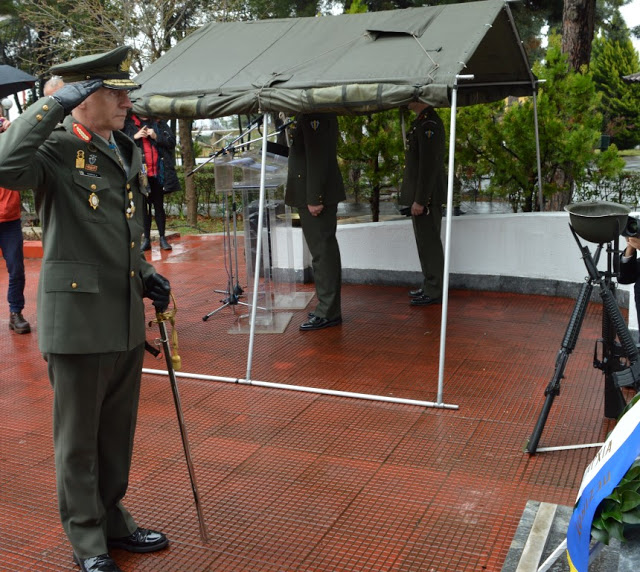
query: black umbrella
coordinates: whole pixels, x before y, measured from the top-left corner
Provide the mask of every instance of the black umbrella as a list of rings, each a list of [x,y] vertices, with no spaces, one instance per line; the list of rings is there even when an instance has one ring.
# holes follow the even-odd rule
[[[27,89],[33,86],[37,78],[30,75],[18,69],[8,65],[0,65],[0,97],[4,97]]]

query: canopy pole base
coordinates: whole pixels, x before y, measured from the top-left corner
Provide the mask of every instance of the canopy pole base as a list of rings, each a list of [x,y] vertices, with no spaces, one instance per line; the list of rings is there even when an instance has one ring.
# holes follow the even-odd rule
[[[366,394],[293,385],[271,382],[209,375],[188,373],[184,372],[175,372],[175,377],[180,377],[213,381],[217,381],[269,388],[280,389],[340,397],[344,397],[383,402],[428,407],[442,409],[449,409],[458,410],[458,405],[447,404],[440,402],[433,402]],[[147,374],[158,375],[168,375],[168,371],[162,370],[143,368],[142,372]]]

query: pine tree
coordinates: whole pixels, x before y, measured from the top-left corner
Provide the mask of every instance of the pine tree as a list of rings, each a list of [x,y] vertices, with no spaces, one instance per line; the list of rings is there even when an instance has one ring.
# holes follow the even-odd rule
[[[628,149],[640,144],[640,86],[626,83],[621,77],[637,72],[640,67],[638,56],[630,39],[628,30],[625,25],[623,28],[615,28],[616,33],[607,38],[601,35],[594,40],[592,60],[590,66],[597,89],[601,96],[601,102],[599,109],[603,115],[603,132],[612,137],[618,148],[623,149]]]

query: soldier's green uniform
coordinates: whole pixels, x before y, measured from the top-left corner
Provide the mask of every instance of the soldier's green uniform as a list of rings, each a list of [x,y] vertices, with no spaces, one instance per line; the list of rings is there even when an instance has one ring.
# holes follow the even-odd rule
[[[343,181],[337,161],[338,122],[335,114],[304,114],[297,117],[291,136],[288,165],[288,176],[285,200],[286,204],[298,208],[303,233],[311,254],[315,286],[318,302],[313,314],[319,318],[335,321],[341,319],[341,264],[339,248],[336,236],[338,203],[346,198]],[[313,216],[308,209],[308,205],[323,205],[323,211],[317,216]]]
[[[436,301],[442,297],[444,256],[441,238],[442,204],[446,197],[446,180],[444,166],[445,144],[445,130],[441,119],[432,107],[427,107],[414,120],[407,135],[407,146],[405,154],[405,167],[399,200],[401,204],[411,206],[414,202],[425,207],[425,214],[412,217],[414,231],[423,277],[422,291],[424,296]]]
[[[107,553],[107,539],[129,536],[138,527],[120,502],[127,488],[137,410],[145,337],[145,311],[143,301],[145,282],[155,271],[140,253],[144,202],[140,182],[141,154],[131,139],[117,130],[108,142],[69,115],[63,121],[64,109],[53,95],[38,100],[26,110],[0,139],[0,180],[17,190],[34,189],[43,231],[43,256],[38,292],[38,345],[46,359],[54,394],[54,438],[59,504],[62,522],[77,557],[83,559]],[[123,79],[122,83],[120,89],[131,89]],[[117,65],[124,58],[117,54]]]

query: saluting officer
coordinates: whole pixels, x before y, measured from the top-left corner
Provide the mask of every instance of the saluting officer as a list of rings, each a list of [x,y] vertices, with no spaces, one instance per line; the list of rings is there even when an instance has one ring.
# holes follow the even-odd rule
[[[123,46],[109,52],[81,57],[50,69],[64,79],[64,86],[30,106],[0,139],[0,179],[13,189],[34,189],[42,223],[44,251],[38,293],[38,346],[45,357],[54,394],[53,430],[59,506],[62,524],[73,548],[74,561],[86,572],[116,572],[120,569],[107,553],[111,546],[135,552],[151,552],[168,546],[166,535],[139,527],[121,503],[127,488],[136,420],[145,341],[145,311],[142,296],[150,297],[159,312],[168,307],[170,286],[140,254],[144,198],[141,192],[141,155],[133,141],[120,132],[131,104],[128,91],[140,87],[129,78],[130,48]]]
[[[298,208],[303,233],[311,254],[317,302],[315,310],[309,314],[309,320],[300,325],[300,331],[317,330],[342,324],[341,301],[341,263],[339,247],[336,236],[338,203],[346,198],[343,182],[337,160],[338,121],[335,114],[310,113],[297,116],[295,125],[291,130],[291,139],[288,162],[288,173],[285,203]]]
[[[441,119],[431,106],[418,102],[411,102],[408,108],[418,114],[412,124],[408,134],[405,155],[405,166],[400,195],[400,204],[410,206],[414,232],[423,276],[423,283],[420,288],[410,291],[411,305],[420,306],[441,303],[443,286],[444,254],[441,239],[442,204],[446,197],[446,182],[444,166],[445,144],[445,130]]]

